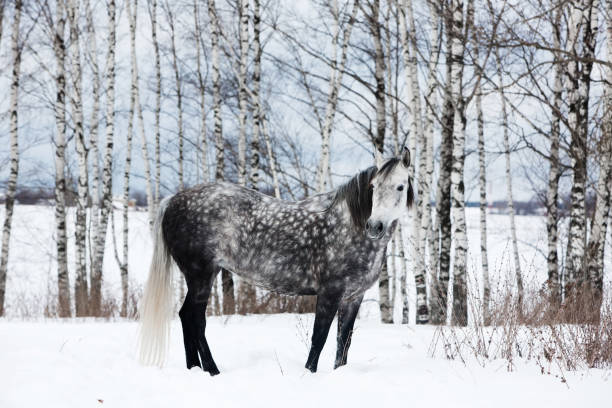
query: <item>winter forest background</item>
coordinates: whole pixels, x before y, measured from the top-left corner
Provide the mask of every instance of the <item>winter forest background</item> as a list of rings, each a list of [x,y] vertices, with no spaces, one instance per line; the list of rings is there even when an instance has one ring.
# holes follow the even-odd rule
[[[554,342],[555,347],[570,347],[590,367],[612,363],[612,329],[610,291],[610,212],[612,181],[612,0],[583,0],[300,0],[62,0],[46,1],[0,0],[0,146],[0,180],[3,224],[0,263],[0,317],[135,317],[151,253],[149,226],[160,199],[205,181],[228,180],[286,200],[297,200],[337,187],[358,171],[410,147],[417,201],[391,242],[379,282],[366,298],[366,309],[383,322],[451,325],[438,333],[447,358],[459,358],[473,340],[477,357],[494,357],[477,339],[489,327],[522,327],[527,339],[538,334],[527,327],[568,328],[573,335]],[[268,293],[224,274],[215,286],[208,314],[311,313],[315,299],[286,297]],[[476,327],[465,342],[456,340],[456,328]],[[177,303],[183,293],[182,279],[176,273]],[[513,358],[513,347],[497,356]]]

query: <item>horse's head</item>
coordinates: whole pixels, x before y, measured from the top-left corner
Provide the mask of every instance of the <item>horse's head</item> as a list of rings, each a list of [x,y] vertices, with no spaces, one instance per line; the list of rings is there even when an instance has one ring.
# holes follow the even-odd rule
[[[382,238],[393,221],[399,219],[406,209],[412,205],[414,197],[413,189],[409,175],[410,157],[410,152],[408,148],[404,147],[400,156],[387,160],[372,178],[370,182],[370,186],[372,197],[372,202],[371,213],[365,224],[366,235],[371,239],[378,239]]]

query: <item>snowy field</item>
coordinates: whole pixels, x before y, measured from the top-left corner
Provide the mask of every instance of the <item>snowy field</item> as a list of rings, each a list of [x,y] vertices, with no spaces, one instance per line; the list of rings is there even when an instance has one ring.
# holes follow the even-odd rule
[[[10,317],[44,317],[46,305],[55,301],[57,290],[54,231],[54,215],[52,207],[18,205],[15,210],[8,270],[6,300],[6,314]],[[516,220],[523,277],[527,289],[539,289],[547,277],[545,256],[547,245],[545,218],[538,216],[517,216]],[[488,238],[489,266],[493,291],[514,285],[514,274],[508,215],[488,214]],[[150,258],[152,254],[152,245],[146,219],[147,213],[140,211],[132,211],[129,218],[129,260],[130,286],[138,291],[146,280]],[[468,258],[468,286],[473,287],[482,285],[480,251],[479,210],[475,208],[467,208],[467,217],[469,247]],[[110,224],[104,264],[104,276],[103,289],[106,294],[119,299],[120,295],[120,272],[115,258]],[[377,305],[378,289],[373,287],[366,293],[364,307],[359,317],[379,318]],[[72,232],[74,211],[68,213],[69,260],[70,282],[74,285],[73,230]],[[612,265],[612,254],[609,235],[606,253],[605,290],[609,294]],[[408,278],[408,295],[413,304],[416,295],[410,264],[410,251],[406,250],[409,275]],[[120,211],[115,211],[117,252],[121,254],[121,242],[122,220]],[[408,218],[404,222],[404,242],[408,243],[408,232],[412,221]],[[396,318],[401,320],[401,307],[396,307]],[[396,303],[400,305],[399,289],[396,284]],[[561,240],[565,240],[563,224],[560,229]],[[564,253],[565,247],[559,246],[560,254]],[[0,220],[3,219],[3,206],[0,210]],[[413,312],[410,320],[416,319]]]
[[[313,315],[238,316],[209,318],[207,336],[221,375],[213,378],[197,369],[185,370],[180,322],[174,321],[169,358],[164,369],[141,367],[134,358],[137,323],[124,321],[58,320],[44,319],[45,307],[55,296],[56,287],[53,232],[53,209],[49,207],[16,206],[7,287],[7,318],[0,319],[0,408],[27,407],[62,407],[117,406],[121,407],[216,406],[291,406],[418,406],[481,407],[579,406],[608,407],[612,398],[612,370],[591,369],[565,373],[566,383],[552,375],[542,375],[534,362],[518,361],[513,372],[508,372],[506,361],[495,361],[483,368],[475,362],[448,361],[440,357],[432,358],[429,351],[436,328],[379,324],[377,288],[369,290],[358,320],[347,367],[332,371],[335,349],[335,323],[320,360],[318,373],[312,374],[304,369],[313,321]],[[538,288],[546,278],[544,253],[546,246],[545,218],[521,215],[517,220],[523,273],[527,284]],[[489,261],[494,288],[513,281],[508,221],[505,215],[489,215]],[[131,212],[130,217],[130,284],[137,288],[144,283],[151,254],[151,244],[144,212]],[[467,209],[471,285],[480,275],[478,209]],[[104,292],[119,295],[119,274],[109,234],[105,263]],[[610,248],[609,243],[606,255],[606,283],[610,280]],[[116,231],[119,239],[122,220],[116,213]],[[409,276],[409,296],[414,299],[413,277]],[[397,322],[402,307],[396,307]],[[71,252],[68,259],[72,268],[73,260]]]
[[[190,371],[185,369],[181,332],[178,322],[173,326],[169,361],[164,369],[140,366],[134,357],[137,324],[130,322],[105,322],[11,321],[0,323],[0,407],[187,407],[514,407],[609,407],[612,399],[612,372],[604,370],[566,373],[567,384],[551,375],[541,375],[538,367],[529,363],[521,364],[512,372],[508,372],[504,361],[495,362],[483,369],[477,365],[430,358],[428,351],[435,328],[380,324],[366,319],[358,319],[347,366],[332,371],[335,352],[335,337],[333,330],[321,356],[318,373],[312,374],[304,369],[313,315],[276,315],[208,319],[207,336],[221,375],[213,377],[195,367]]]

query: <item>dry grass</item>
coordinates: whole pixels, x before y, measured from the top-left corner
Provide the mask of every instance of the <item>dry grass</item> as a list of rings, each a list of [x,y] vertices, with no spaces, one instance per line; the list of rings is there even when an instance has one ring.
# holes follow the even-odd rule
[[[526,294],[523,306],[520,310],[515,297],[509,288],[490,306],[490,324],[485,325],[479,300],[470,298],[471,323],[468,327],[448,326],[438,326],[428,352],[433,356],[442,356],[448,359],[464,362],[475,361],[483,367],[494,361],[504,361],[508,370],[513,371],[519,361],[533,361],[539,366],[542,373],[556,376],[565,382],[565,372],[571,370],[612,367],[612,301],[606,300],[599,311],[595,312],[593,297],[586,294],[560,305],[540,292]]]

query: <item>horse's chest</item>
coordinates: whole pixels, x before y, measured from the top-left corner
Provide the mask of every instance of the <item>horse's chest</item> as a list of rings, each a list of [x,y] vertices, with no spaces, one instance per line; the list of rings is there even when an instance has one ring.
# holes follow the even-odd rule
[[[361,244],[355,245],[338,257],[336,264],[332,269],[334,274],[340,274],[340,278],[345,282],[345,294],[349,297],[363,292],[373,285],[378,279],[384,256],[385,250],[384,246],[380,246],[369,242],[366,242]]]

